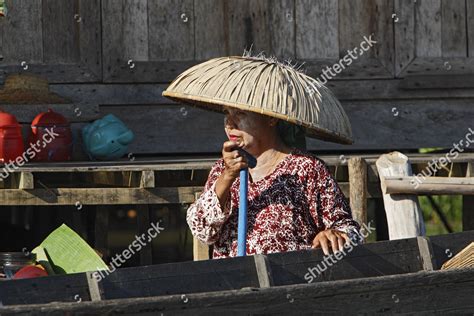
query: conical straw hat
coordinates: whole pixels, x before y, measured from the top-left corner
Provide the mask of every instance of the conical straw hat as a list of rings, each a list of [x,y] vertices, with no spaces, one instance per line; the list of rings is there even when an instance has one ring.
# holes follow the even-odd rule
[[[289,65],[282,64],[271,58],[247,57],[232,56],[212,59],[194,66],[185,71],[176,78],[162,94],[167,97],[176,101],[193,105],[213,111],[222,112],[224,106],[255,112],[284,120],[304,127],[307,136],[344,144],[352,144],[352,134],[349,120],[340,103],[329,89],[316,80],[296,70]]]

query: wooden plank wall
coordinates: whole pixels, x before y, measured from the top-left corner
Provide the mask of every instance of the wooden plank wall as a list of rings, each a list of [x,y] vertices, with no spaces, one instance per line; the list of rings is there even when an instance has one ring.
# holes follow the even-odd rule
[[[378,42],[327,84],[341,101],[351,120],[355,141],[353,146],[337,145],[308,139],[308,150],[414,149],[421,147],[450,147],[466,134],[474,116],[474,6],[471,1],[457,0],[271,0],[78,0],[72,1],[50,0],[7,0],[8,16],[0,19],[0,80],[4,80],[6,74],[17,72],[32,72],[46,76],[52,84],[51,89],[85,107],[100,105],[100,114],[113,113],[124,120],[138,136],[129,149],[135,154],[219,152],[225,138],[221,115],[179,106],[160,96],[168,83],[188,67],[210,58],[225,55],[241,55],[245,49],[274,55],[283,60],[297,61],[308,75],[319,77],[326,66],[331,66],[347,55],[347,50],[359,46],[364,37],[371,37]],[[21,61],[27,62],[28,70],[21,67]],[[443,132],[434,134],[441,127]]]

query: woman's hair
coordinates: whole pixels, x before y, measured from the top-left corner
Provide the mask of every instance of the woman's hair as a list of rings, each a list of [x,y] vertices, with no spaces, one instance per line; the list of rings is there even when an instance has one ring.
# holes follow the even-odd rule
[[[279,120],[277,124],[277,131],[280,138],[287,146],[294,147],[304,150],[306,150],[306,146],[305,129],[302,127],[283,120]]]

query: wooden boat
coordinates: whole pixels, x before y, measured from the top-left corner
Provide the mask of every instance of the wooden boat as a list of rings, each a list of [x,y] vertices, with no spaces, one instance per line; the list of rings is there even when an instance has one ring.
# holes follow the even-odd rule
[[[474,268],[440,271],[440,266],[474,240],[474,230],[460,233],[377,242],[356,246],[342,258],[330,261],[320,250],[302,251],[213,260],[165,264],[119,269],[98,282],[91,273],[86,273],[31,279],[0,282],[1,315],[14,314],[137,314],[141,315],[178,314],[220,314],[224,313],[241,314],[285,314],[297,312],[302,314],[355,313],[369,314],[385,312],[431,314],[437,312],[448,312],[462,314],[474,311],[472,296],[474,292]],[[324,261],[329,264],[308,283],[308,273]]]

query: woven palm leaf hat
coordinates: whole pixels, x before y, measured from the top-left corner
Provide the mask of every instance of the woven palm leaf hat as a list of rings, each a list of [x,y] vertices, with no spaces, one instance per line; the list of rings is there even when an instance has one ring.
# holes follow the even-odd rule
[[[194,66],[180,74],[163,93],[164,96],[176,101],[218,112],[223,112],[223,106],[254,112],[277,118],[304,128],[306,136],[343,144],[349,144],[353,143],[350,122],[340,103],[330,90],[315,79],[299,71],[289,63],[285,64],[278,61],[274,58],[243,56],[231,56],[212,59]]]

